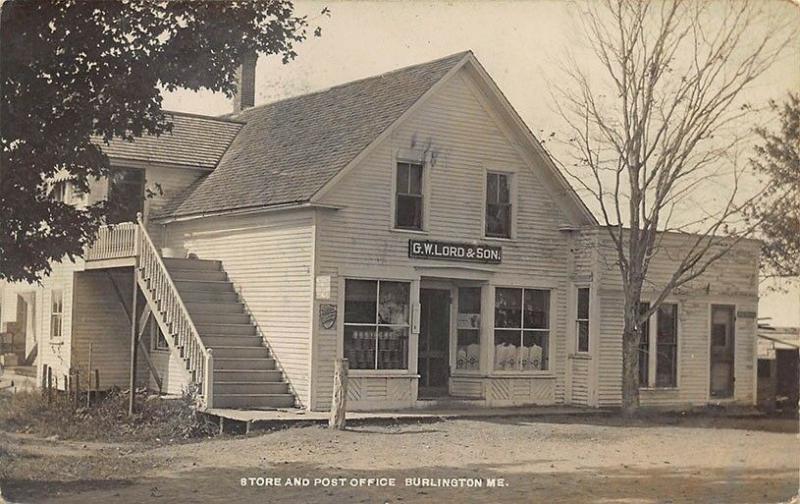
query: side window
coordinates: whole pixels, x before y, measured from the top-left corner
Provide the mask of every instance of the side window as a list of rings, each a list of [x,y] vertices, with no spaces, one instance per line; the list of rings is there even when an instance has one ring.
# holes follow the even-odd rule
[[[59,290],[53,290],[51,293],[51,309],[50,332],[51,339],[57,339],[62,337],[63,331],[62,323],[63,321],[63,291]]]
[[[576,346],[578,352],[589,352],[589,312],[590,292],[589,288],[577,288],[577,303],[576,326],[577,343]]]
[[[68,196],[68,186],[69,182],[65,180],[60,180],[53,183],[52,187],[49,194],[50,199],[55,201],[59,201],[65,203],[69,203]]]
[[[396,175],[395,227],[399,229],[423,230],[423,164],[397,163]]]
[[[512,211],[510,181],[510,175],[501,173],[487,172],[486,194],[485,233],[486,237],[511,238],[511,231]]]

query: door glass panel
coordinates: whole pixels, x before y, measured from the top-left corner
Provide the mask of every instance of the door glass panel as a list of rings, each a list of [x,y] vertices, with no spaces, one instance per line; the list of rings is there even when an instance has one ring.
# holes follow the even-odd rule
[[[458,292],[458,305],[456,369],[476,370],[480,369],[480,336],[481,314],[481,287],[459,287]]]

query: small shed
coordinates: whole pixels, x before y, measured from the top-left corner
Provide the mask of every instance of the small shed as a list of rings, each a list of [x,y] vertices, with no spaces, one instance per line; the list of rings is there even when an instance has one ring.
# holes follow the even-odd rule
[[[800,398],[800,328],[794,327],[774,327],[767,324],[758,324],[758,404],[767,409],[796,409]]]

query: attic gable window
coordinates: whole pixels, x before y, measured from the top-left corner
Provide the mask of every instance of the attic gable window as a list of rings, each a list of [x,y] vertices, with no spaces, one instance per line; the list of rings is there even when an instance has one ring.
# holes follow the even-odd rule
[[[512,212],[510,174],[490,172],[487,173],[486,198],[485,236],[496,238],[511,238],[511,230]]]
[[[423,165],[404,162],[397,163],[396,176],[395,228],[421,231],[423,227]]]

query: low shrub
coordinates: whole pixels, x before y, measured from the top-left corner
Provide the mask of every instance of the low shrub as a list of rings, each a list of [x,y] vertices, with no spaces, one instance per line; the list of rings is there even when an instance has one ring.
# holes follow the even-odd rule
[[[74,407],[68,396],[62,393],[54,393],[50,401],[39,391],[24,391],[12,395],[0,396],[0,428],[10,431],[35,433],[44,436],[57,436],[62,439],[172,442],[189,439],[213,436],[217,430],[195,407],[195,396],[191,391],[176,399],[167,399],[152,395],[147,396],[144,391],[137,391],[135,413],[128,417],[128,393],[112,389],[90,407]]]

